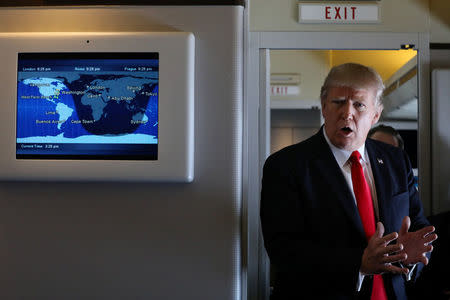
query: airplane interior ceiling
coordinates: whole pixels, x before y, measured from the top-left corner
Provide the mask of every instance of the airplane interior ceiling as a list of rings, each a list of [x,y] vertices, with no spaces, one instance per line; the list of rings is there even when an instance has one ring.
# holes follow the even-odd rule
[[[390,93],[384,97],[383,101],[384,105],[383,117],[388,119],[395,118],[413,120],[417,120],[417,78],[413,77],[406,82],[401,85]]]
[[[414,59],[414,64],[408,64],[396,72],[390,79],[386,81],[386,91],[383,100],[384,108],[382,116],[383,119],[396,120],[404,120],[417,121],[418,117],[417,79],[417,71],[416,60]]]

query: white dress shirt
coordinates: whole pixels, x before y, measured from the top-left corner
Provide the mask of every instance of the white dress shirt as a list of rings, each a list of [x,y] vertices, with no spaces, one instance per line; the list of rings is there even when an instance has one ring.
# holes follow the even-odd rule
[[[357,204],[353,189],[351,174],[351,164],[349,160],[352,153],[352,151],[343,150],[338,148],[332,144],[326,134],[325,130],[323,130],[324,136],[344,176],[352,194],[356,205]],[[368,155],[365,149],[364,143],[359,149],[357,149],[361,156],[360,162],[362,166],[365,178],[369,186],[374,207],[375,218],[375,222],[379,222],[379,213],[377,197],[375,184],[371,167]]]

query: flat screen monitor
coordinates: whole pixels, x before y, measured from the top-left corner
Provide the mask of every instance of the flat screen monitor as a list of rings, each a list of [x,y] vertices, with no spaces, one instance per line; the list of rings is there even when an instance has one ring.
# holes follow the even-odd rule
[[[158,160],[158,81],[159,61],[157,52],[141,53],[18,53],[17,114],[17,132],[16,159],[95,159]]]
[[[187,182],[193,181],[194,137],[194,38],[191,33],[179,32],[150,33],[0,33],[0,62],[3,68],[0,78],[1,99],[0,124],[3,129],[0,134],[4,146],[0,151],[0,180],[132,181]]]

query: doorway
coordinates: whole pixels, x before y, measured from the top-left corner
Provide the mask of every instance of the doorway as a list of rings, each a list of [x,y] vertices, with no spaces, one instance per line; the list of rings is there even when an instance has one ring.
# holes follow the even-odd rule
[[[401,86],[415,85],[416,99],[409,99],[402,102],[393,102],[392,107],[388,107],[382,121],[403,130],[415,130],[418,143],[417,175],[421,178],[419,191],[422,199],[430,199],[429,160],[429,119],[430,115],[428,57],[428,36],[424,34],[393,34],[338,32],[250,32],[250,44],[248,56],[246,99],[244,121],[244,150],[244,176],[248,178],[247,186],[244,190],[244,227],[246,249],[244,261],[247,263],[245,287],[247,299],[269,299],[270,291],[270,263],[264,249],[259,220],[259,194],[263,163],[268,155],[279,148],[306,138],[317,131],[322,124],[319,95],[320,86],[330,67],[348,61],[366,64],[364,60],[374,61],[373,57],[385,58],[392,55],[396,66],[384,71],[372,64],[379,72],[392,98],[399,99],[394,92]],[[290,69],[296,63],[310,64],[314,62],[315,66]],[[399,59],[399,52],[408,53],[404,59]],[[425,212],[430,209],[430,203],[424,202]],[[398,115],[398,111],[404,112],[405,116]],[[296,57],[293,61],[285,56]],[[308,70],[305,74],[301,70]]]

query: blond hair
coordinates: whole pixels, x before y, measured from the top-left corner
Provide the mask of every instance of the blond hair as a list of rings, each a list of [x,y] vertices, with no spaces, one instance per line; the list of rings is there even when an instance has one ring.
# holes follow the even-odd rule
[[[329,88],[334,87],[349,87],[354,89],[371,88],[375,88],[375,105],[383,106],[381,98],[385,87],[382,79],[376,70],[370,67],[355,63],[345,63],[332,68],[328,74],[321,89],[320,97],[322,104],[326,100]]]

